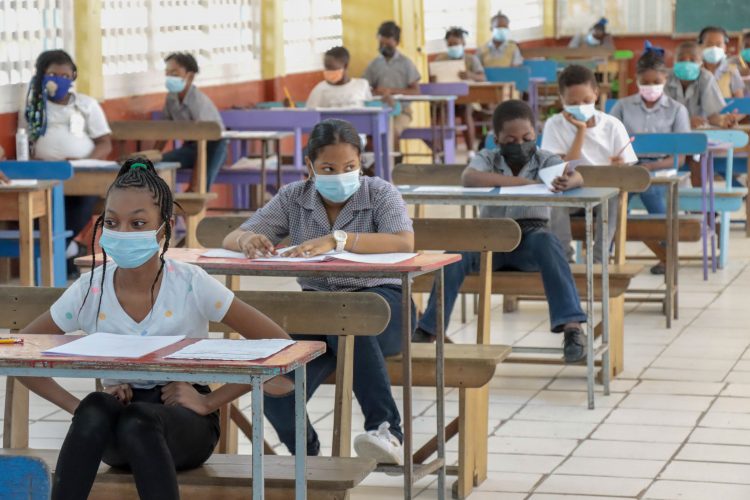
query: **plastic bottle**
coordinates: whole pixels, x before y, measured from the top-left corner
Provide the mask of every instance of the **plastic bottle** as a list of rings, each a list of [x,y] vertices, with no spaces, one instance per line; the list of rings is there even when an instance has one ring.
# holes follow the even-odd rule
[[[28,136],[27,132],[25,128],[19,128],[16,134],[16,159],[19,161],[29,161],[29,143]]]

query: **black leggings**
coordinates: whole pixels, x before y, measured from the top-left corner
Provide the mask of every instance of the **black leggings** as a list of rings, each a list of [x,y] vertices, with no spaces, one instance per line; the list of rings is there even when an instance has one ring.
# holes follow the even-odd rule
[[[82,400],[75,413],[57,462],[51,496],[53,500],[79,500],[88,498],[101,460],[110,466],[132,470],[140,499],[166,500],[179,498],[176,471],[198,467],[211,456],[219,436],[219,421],[217,412],[203,417],[181,406],[166,406],[161,403],[161,385],[150,390],[133,389],[133,400],[127,405],[123,405],[112,395],[101,392],[92,393]],[[210,392],[209,387],[196,385],[196,389],[203,394]]]

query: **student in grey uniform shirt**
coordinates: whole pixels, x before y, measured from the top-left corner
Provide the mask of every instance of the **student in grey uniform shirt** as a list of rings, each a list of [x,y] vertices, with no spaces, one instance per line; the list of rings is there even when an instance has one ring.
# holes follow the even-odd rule
[[[546,296],[549,304],[550,328],[553,333],[564,333],[563,343],[565,360],[570,363],[579,361],[585,357],[586,338],[580,324],[586,321],[586,314],[581,310],[579,295],[564,251],[557,237],[549,231],[550,207],[483,207],[479,216],[487,218],[514,218],[521,227],[523,234],[519,245],[513,252],[493,254],[492,270],[509,269],[541,273]],[[563,163],[559,156],[536,148],[535,118],[529,106],[521,100],[510,100],[499,105],[493,113],[493,128],[498,149],[482,151],[472,159],[463,174],[463,185],[474,187],[516,186],[539,183],[539,170]],[[461,261],[444,268],[444,314],[446,326],[465,275],[479,270],[479,253],[463,252]],[[424,314],[420,320],[412,338],[416,342],[434,342],[436,330],[436,298],[433,290]],[[553,184],[557,192],[582,186],[582,177],[575,170],[555,179]]]
[[[729,62],[726,57],[726,47],[730,37],[722,27],[706,27],[701,32],[698,40],[702,48],[703,67],[713,74],[716,79],[723,97],[727,99],[734,97],[740,98],[744,96],[745,86],[737,66]]]
[[[219,111],[211,100],[193,84],[194,79],[199,70],[197,62],[190,53],[171,53],[165,60],[166,84],[168,92],[163,111],[164,119],[176,121],[212,121],[218,123],[224,129],[223,123]],[[178,161],[182,168],[193,168],[193,176],[188,191],[199,191],[196,185],[197,171],[194,167],[197,157],[197,144],[193,141],[184,143],[181,147],[163,154],[163,161]],[[216,141],[208,141],[207,148],[207,183],[206,190],[209,190],[225,161],[227,156],[227,141],[223,139]],[[156,148],[160,150],[165,146],[161,142]]]
[[[750,77],[750,31],[749,31],[745,33],[744,32],[742,46],[739,50],[739,54],[728,59],[730,64],[735,64],[738,68],[739,72],[742,77]],[[750,97],[750,79],[743,80],[745,87],[745,95]]]

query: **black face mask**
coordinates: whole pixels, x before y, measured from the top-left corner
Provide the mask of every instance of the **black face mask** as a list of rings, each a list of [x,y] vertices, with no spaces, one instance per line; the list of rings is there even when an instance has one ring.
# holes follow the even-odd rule
[[[381,46],[380,46],[379,50],[382,55],[386,58],[390,58],[394,56],[396,49],[390,46],[385,45]]]
[[[512,167],[517,167],[519,169],[527,164],[536,151],[536,141],[531,140],[520,144],[516,143],[512,143],[501,145],[501,153],[507,164]]]

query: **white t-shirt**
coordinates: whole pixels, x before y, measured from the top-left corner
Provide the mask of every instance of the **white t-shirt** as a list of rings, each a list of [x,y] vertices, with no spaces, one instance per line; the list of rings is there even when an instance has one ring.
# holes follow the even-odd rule
[[[39,137],[34,146],[34,157],[41,160],[60,161],[60,160],[88,158],[94,149],[94,139],[111,134],[106,117],[100,105],[94,98],[81,94],[71,92],[69,102],[65,105],[58,104],[48,101],[46,106],[47,120],[47,128],[44,136]],[[19,115],[19,128],[27,125],[23,110]]]
[[[80,331],[87,334],[101,332],[125,335],[160,336],[183,335],[190,338],[207,338],[209,321],[222,321],[234,298],[234,293],[197,266],[167,259],[163,272],[162,283],[152,309],[143,321],[138,323],[126,313],[120,304],[114,291],[113,278],[117,267],[113,262],[108,263],[103,288],[102,284],[102,266],[95,268],[93,284],[89,287],[91,273],[85,273],[63,293],[50,309],[51,316],[56,325],[66,333]],[[151,388],[161,382],[155,381],[142,381],[136,382],[106,380],[105,386],[126,382],[138,388]],[[88,298],[83,302],[88,291]]]
[[[610,158],[616,155],[625,146],[624,152],[620,155],[627,164],[636,163],[638,159],[632,147],[628,142],[629,138],[626,128],[617,118],[597,110],[594,115],[596,122],[595,127],[587,128],[581,154],[582,165],[611,165]],[[547,120],[544,127],[541,149],[560,155],[567,154],[575,138],[577,129],[574,125],[567,121],[560,112]]]
[[[353,78],[344,85],[332,85],[325,81],[318,83],[311,92],[306,102],[306,108],[340,108],[363,107],[366,101],[372,100],[372,95],[369,82],[367,80],[359,78]]]

